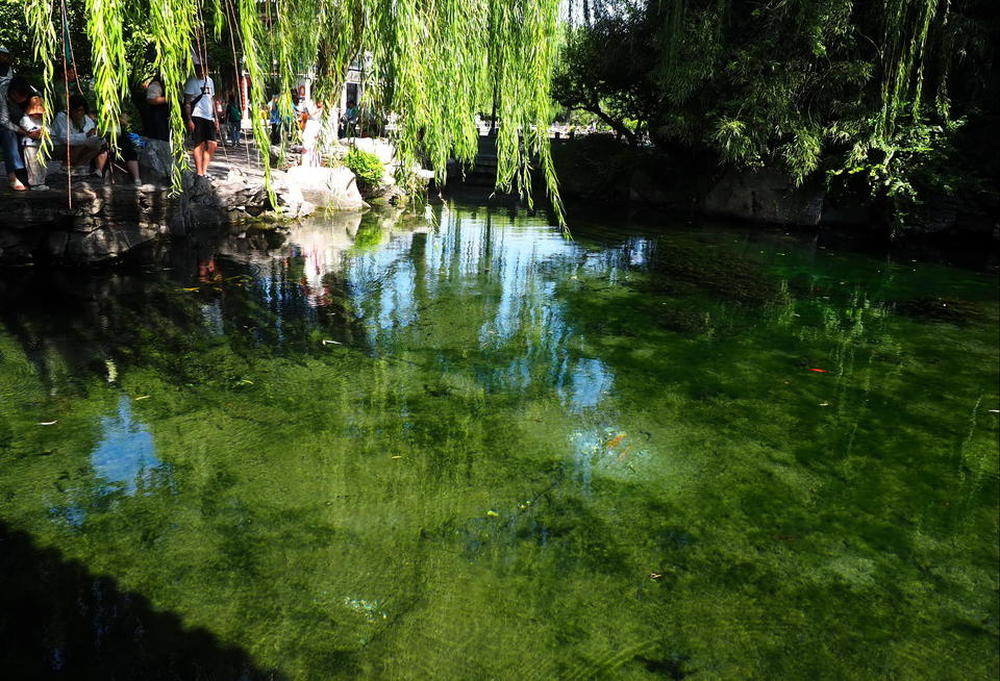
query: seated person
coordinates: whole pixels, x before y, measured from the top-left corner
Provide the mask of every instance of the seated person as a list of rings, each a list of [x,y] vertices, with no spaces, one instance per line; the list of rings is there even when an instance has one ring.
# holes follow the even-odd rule
[[[112,163],[123,161],[128,172],[135,186],[141,186],[142,184],[138,162],[138,155],[130,133],[128,129],[130,119],[127,113],[122,112],[119,117],[119,128],[117,142],[117,149],[111,153],[112,159]]]
[[[96,123],[88,114],[86,99],[81,95],[72,95],[69,100],[69,112],[59,112],[55,118],[51,132],[54,147],[51,155],[53,159],[59,159],[70,166],[77,166],[93,162],[94,167],[93,174],[98,177],[103,177],[108,155],[105,149],[105,141],[98,134]]]

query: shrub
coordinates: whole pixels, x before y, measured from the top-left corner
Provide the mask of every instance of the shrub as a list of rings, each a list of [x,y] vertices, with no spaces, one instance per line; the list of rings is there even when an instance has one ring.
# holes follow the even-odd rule
[[[344,160],[345,164],[356,176],[361,189],[368,190],[376,188],[381,184],[384,173],[384,167],[382,162],[375,154],[351,147]]]

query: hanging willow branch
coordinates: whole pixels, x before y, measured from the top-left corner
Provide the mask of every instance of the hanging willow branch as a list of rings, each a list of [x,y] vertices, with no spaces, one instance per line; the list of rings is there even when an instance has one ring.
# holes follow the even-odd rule
[[[86,33],[91,45],[93,72],[93,86],[97,104],[98,124],[103,134],[108,135],[112,144],[116,144],[119,130],[119,118],[121,111],[121,101],[126,93],[128,68],[123,32],[125,13],[125,0],[86,0],[87,21]]]
[[[946,21],[950,3],[946,0],[885,0],[886,6],[884,79],[883,84],[883,109],[882,126],[883,134],[891,134],[897,119],[909,103],[914,118],[919,117],[923,92],[927,48],[930,34],[941,5],[941,22]]]
[[[261,45],[263,33],[255,0],[238,0],[239,36],[245,51],[245,63],[250,83],[250,101],[259,103],[266,101],[264,88],[265,74],[258,52],[252,47]],[[251,119],[252,130],[257,147],[262,150],[261,157],[265,172],[265,185],[269,193],[272,193],[270,178],[270,142],[268,133],[260,116],[252,114]]]
[[[337,99],[352,60],[358,58],[365,63],[365,103],[370,112],[395,118],[392,135],[405,171],[421,160],[428,161],[441,181],[450,157],[471,164],[477,151],[476,114],[496,108],[500,121],[498,144],[498,187],[528,193],[532,165],[541,169],[561,220],[561,207],[546,136],[551,114],[549,89],[555,58],[559,0],[224,0],[185,0],[84,0],[100,127],[114,138],[128,79],[124,27],[127,18],[145,25],[156,51],[155,68],[160,73],[167,98],[176,100],[192,70],[191,51],[196,43],[207,38],[242,46],[242,60],[250,80],[251,101],[258,106],[266,101],[267,85],[280,85],[282,96],[300,74],[316,71],[315,93],[331,109]],[[48,64],[54,52],[51,0],[25,0],[25,11],[39,58]],[[183,149],[184,123],[176,101],[170,106],[175,189],[188,162]],[[264,120],[252,115],[253,136],[262,150],[270,147]],[[213,27],[208,32],[202,22],[202,6]],[[262,153],[266,168],[270,154]]]
[[[26,22],[34,37],[34,58],[43,64],[43,95],[46,103],[43,113],[42,139],[39,151],[40,162],[44,163],[48,158],[53,145],[49,132],[51,122],[54,116],[53,105],[55,60],[58,48],[58,42],[55,28],[56,14],[53,0],[25,0],[24,9]]]

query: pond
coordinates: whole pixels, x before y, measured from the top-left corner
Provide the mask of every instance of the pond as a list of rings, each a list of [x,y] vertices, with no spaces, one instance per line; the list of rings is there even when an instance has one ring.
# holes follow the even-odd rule
[[[13,270],[0,275],[0,565],[0,668],[17,678],[160,679],[713,679],[993,679],[998,674],[998,279],[996,274],[833,248],[814,235],[580,216],[569,240],[540,215],[453,202],[410,216],[384,213],[316,219],[285,234],[258,233],[166,249],[138,268],[100,273]]]

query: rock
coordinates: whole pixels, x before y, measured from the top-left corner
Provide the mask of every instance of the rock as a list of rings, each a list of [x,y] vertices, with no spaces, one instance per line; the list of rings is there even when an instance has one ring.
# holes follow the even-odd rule
[[[816,226],[821,222],[825,193],[823,189],[811,186],[795,187],[784,174],[770,169],[763,169],[755,171],[728,171],[718,183],[708,192],[703,201],[703,211],[709,215],[784,225]]]
[[[367,206],[361,198],[352,172],[346,168],[311,168],[297,167],[288,172],[274,171],[272,175],[273,197],[265,190],[260,177],[232,167],[222,179],[199,178],[186,171],[181,178],[182,192],[175,196],[165,181],[158,185],[106,184],[92,177],[73,178],[67,194],[68,177],[55,171],[52,191],[15,194],[0,189],[3,209],[0,213],[0,265],[30,262],[37,256],[52,258],[70,265],[91,264],[117,259],[163,235],[184,238],[200,227],[227,225],[274,210],[285,218],[299,218],[315,213],[318,204],[335,208],[356,210]]]
[[[286,174],[289,185],[294,184],[299,188],[304,198],[318,206],[342,210],[357,210],[367,206],[361,196],[354,174],[346,167],[327,168],[298,166],[288,170]]]
[[[863,225],[868,225],[875,221],[871,198],[866,196],[850,195],[846,197],[836,197],[828,195],[824,202],[822,213],[822,225],[837,227],[847,227]]]
[[[141,176],[146,181],[157,181],[169,183],[171,175],[172,161],[169,144],[165,141],[142,138],[146,142],[142,148],[136,147]]]
[[[682,207],[691,204],[688,187],[681,183],[664,179],[670,176],[665,172],[659,172],[655,169],[636,167],[631,174],[628,190],[630,202],[652,206],[661,206]]]
[[[298,217],[300,208],[306,201],[300,188],[295,184],[286,182],[279,192],[276,188],[276,195],[279,207],[283,209],[285,213],[292,217]]]
[[[47,246],[50,253],[57,258],[61,257],[65,254],[69,240],[70,234],[64,231],[53,231],[49,233]]]

